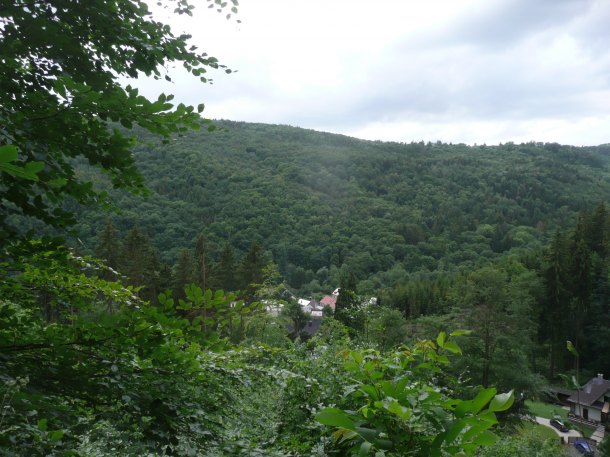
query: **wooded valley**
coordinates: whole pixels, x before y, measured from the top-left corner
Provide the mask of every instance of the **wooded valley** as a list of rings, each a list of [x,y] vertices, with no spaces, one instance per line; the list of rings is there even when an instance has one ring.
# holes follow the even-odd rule
[[[378,429],[397,434],[387,442],[361,424],[374,425],[370,417],[349,416],[342,412],[364,401],[382,407],[372,390],[389,383],[419,382],[411,392],[432,392],[442,385],[455,395],[470,397],[479,385],[491,397],[496,391],[515,392],[522,398],[540,398],[551,383],[562,384],[560,376],[574,373],[575,359],[565,347],[568,339],[578,346],[582,381],[598,372],[608,372],[608,257],[610,216],[604,202],[609,194],[606,148],[578,148],[548,144],[505,145],[496,147],[437,144],[393,144],[370,142],[283,126],[219,122],[220,131],[184,135],[168,146],[143,137],[135,155],[151,193],[146,197],[112,191],[119,213],[72,206],[77,215],[69,252],[47,240],[21,246],[5,269],[22,274],[5,276],[5,316],[11,321],[8,367],[12,367],[11,402],[23,398],[20,415],[31,415],[30,396],[42,389],[44,401],[63,426],[76,427],[79,452],[101,453],[132,426],[119,453],[139,453],[165,442],[164,452],[182,454],[207,442],[210,455],[276,455],[345,452],[325,436],[322,424],[340,427],[334,439],[359,449],[396,450],[416,438],[420,456],[448,450],[431,449],[425,433],[406,434],[401,421],[428,421],[429,408],[446,405],[444,396],[417,403],[422,411],[403,409],[410,395],[386,392],[387,400],[399,402],[375,413]],[[296,302],[296,297],[318,300],[340,286],[336,310],[327,310],[317,333],[306,332],[310,319]],[[67,417],[45,402],[68,406],[78,400],[89,414],[105,414],[104,431],[76,426],[84,417]],[[22,438],[50,448],[71,443],[61,426],[51,433],[39,424]],[[82,166],[79,171],[101,189],[105,178]],[[269,302],[284,306],[277,318],[265,311]],[[40,317],[17,303],[42,304]],[[354,378],[360,386],[359,394],[345,393]],[[390,427],[387,415],[407,415]],[[441,415],[423,428],[432,433]],[[47,366],[48,350],[60,358]],[[395,356],[407,370],[395,372]],[[248,423],[248,414],[261,418],[262,423]],[[57,324],[72,321],[80,323],[67,329]],[[53,373],[57,381],[37,385]],[[480,443],[461,444],[474,452]],[[220,398],[231,397],[230,409]],[[511,418],[502,427],[512,431]],[[71,318],[75,305],[83,308]],[[117,399],[103,407],[106,397]]]
[[[577,408],[599,406],[600,422],[607,420],[609,400],[604,390],[593,400],[584,383],[606,386],[603,374],[610,374],[610,171],[610,146],[578,147],[547,143],[484,145],[373,142],[293,127],[204,119],[203,105],[187,106],[164,94],[150,100],[124,81],[145,77],[173,81],[167,70],[177,63],[203,83],[209,82],[207,71],[232,71],[190,43],[190,35],[174,35],[170,26],[153,19],[147,3],[135,0],[95,2],[29,2],[14,0],[0,11],[0,456],[403,456],[552,457],[570,455],[555,432],[532,421],[534,400],[562,401],[557,393],[578,395]],[[159,0],[176,15],[192,15],[190,1]],[[209,5],[230,19],[239,4],[208,0]],[[610,455],[609,438],[595,450],[605,457]],[[573,421],[583,434],[590,423]]]
[[[511,144],[493,147],[418,143],[406,145],[364,141],[285,126],[219,122],[220,132],[185,135],[169,145],[141,146],[136,155],[151,190],[151,197],[116,196],[120,214],[85,211],[76,226],[80,244],[74,246],[102,258],[129,277],[133,285],[145,285],[141,295],[154,302],[157,294],[170,286],[178,290],[195,281],[200,287],[236,291],[265,282],[265,267],[272,266],[275,282],[297,295],[317,299],[351,280],[350,290],[359,297],[377,297],[382,305],[399,311],[416,336],[432,338],[442,329],[485,326],[504,330],[496,342],[485,341],[480,373],[473,378],[487,386],[491,380],[507,387],[535,387],[538,373],[551,378],[573,367],[573,359],[565,350],[565,340],[580,341],[584,367],[591,365],[590,374],[610,371],[607,352],[608,304],[604,294],[608,283],[608,212],[604,202],[610,197],[607,147],[578,148],[553,144]],[[499,344],[513,353],[511,360],[498,359],[491,353]],[[511,372],[519,377],[504,383]],[[471,312],[481,305],[480,316]],[[258,299],[282,298],[262,295]]]

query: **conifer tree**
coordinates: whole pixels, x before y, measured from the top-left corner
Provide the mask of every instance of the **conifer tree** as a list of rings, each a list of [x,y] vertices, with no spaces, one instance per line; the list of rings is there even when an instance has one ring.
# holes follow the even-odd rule
[[[208,282],[210,270],[208,264],[206,257],[206,243],[204,235],[200,235],[197,240],[196,244],[195,253],[195,282],[202,290],[206,290],[209,286]]]
[[[590,249],[598,254],[602,258],[607,256],[609,227],[609,221],[607,206],[602,201],[596,208],[591,216],[588,226],[588,242]]]
[[[586,214],[580,214],[577,224],[572,236],[569,260],[570,282],[570,293],[571,297],[569,318],[570,328],[568,339],[572,341],[579,352],[586,355],[587,351],[581,345],[582,341],[584,324],[587,320],[592,290],[593,268],[593,263],[592,252],[589,246],[588,229],[588,218]]]
[[[184,290],[185,286],[193,282],[194,276],[194,265],[192,252],[187,248],[181,250],[176,264],[174,270],[173,284],[174,288],[174,294],[176,298],[184,298],[185,296]]]
[[[590,252],[590,259],[588,281],[585,285],[588,289],[586,304],[581,324],[582,328],[580,351],[584,366],[595,367],[596,372],[608,372],[610,365],[607,355],[610,348],[610,299],[609,260],[608,251],[609,216],[606,205],[602,201],[590,216],[586,217],[585,222],[587,226],[586,237],[586,242]],[[585,292],[580,290],[582,296]]]
[[[569,279],[568,252],[569,248],[567,237],[558,229],[555,233],[545,256],[545,265],[542,274],[546,290],[545,299],[542,304],[540,316],[540,335],[544,341],[547,341],[550,348],[549,371],[549,376],[553,377],[557,371],[563,370],[567,362],[566,355],[563,349],[567,338],[566,319],[570,303],[568,287]]]
[[[163,266],[155,249],[151,249],[149,259],[146,265],[146,281],[145,286],[146,286],[141,295],[143,299],[147,300],[154,304],[158,304],[158,296],[167,286],[167,280],[162,277],[163,272]]]
[[[362,330],[364,326],[364,314],[357,308],[358,298],[355,291],[356,289],[356,279],[354,274],[351,271],[350,273],[343,275],[340,281],[339,295],[337,298],[335,312],[335,317],[340,321],[349,327],[355,330]]]
[[[262,284],[264,277],[264,273],[265,263],[263,257],[262,247],[257,243],[253,242],[249,250],[243,258],[238,271],[238,277],[240,288],[243,292],[242,297],[246,302],[253,300],[255,294],[256,286]]]
[[[127,284],[137,287],[146,285],[147,276],[152,248],[148,238],[138,227],[135,227],[129,231],[125,239],[121,256],[120,270],[127,278]]]
[[[219,287],[220,288],[226,291],[232,291],[236,290],[235,258],[233,250],[231,246],[228,242],[225,241],[216,273],[216,280]]]
[[[357,304],[357,299],[355,291],[356,287],[356,280],[354,274],[350,272],[349,274],[343,275],[340,281],[339,294],[337,298],[336,305],[336,310],[350,309]]]
[[[309,318],[309,315],[305,313],[300,305],[294,300],[290,300],[284,307],[282,311],[282,316],[289,320],[292,328],[290,335],[293,340],[300,336],[301,332],[305,326]]]
[[[95,251],[96,256],[106,261],[106,265],[114,270],[118,270],[121,259],[122,245],[119,233],[114,226],[111,219],[107,219],[107,221],[103,231],[99,234],[99,241]],[[116,279],[114,274],[109,271],[105,271],[99,276],[104,279],[109,280]]]

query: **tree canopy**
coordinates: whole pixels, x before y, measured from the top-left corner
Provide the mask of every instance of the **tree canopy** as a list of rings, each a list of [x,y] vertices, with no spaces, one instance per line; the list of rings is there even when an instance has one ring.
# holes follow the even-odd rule
[[[156,100],[146,99],[133,85],[124,85],[123,81],[144,76],[172,81],[165,69],[172,63],[180,63],[194,76],[206,83],[208,69],[224,68],[217,60],[191,45],[187,34],[175,35],[169,25],[155,19],[146,2],[138,0],[117,0],[85,3],[75,0],[56,0],[44,1],[11,0],[3,3],[0,13],[0,171],[2,178],[0,189],[0,235],[4,237],[14,231],[9,216],[14,214],[30,216],[55,226],[64,227],[74,220],[61,204],[67,196],[84,203],[107,201],[107,194],[79,175],[74,166],[76,157],[108,174],[112,186],[140,192],[144,190],[143,178],[137,170],[132,152],[135,141],[126,131],[136,125],[164,137],[210,122],[199,117],[204,106],[172,105],[172,95],[160,94]],[[192,14],[193,5],[187,0],[163,0],[158,4],[173,9],[176,14]],[[221,9],[226,3],[213,2]]]
[[[8,0],[0,12],[0,422],[0,455],[254,455],[404,455],[415,456],[480,455],[480,448],[496,443],[489,455],[556,455],[556,448],[538,440],[500,440],[489,430],[512,414],[513,390],[535,391],[541,364],[549,364],[548,374],[568,368],[565,355],[553,351],[569,336],[589,367],[607,367],[609,313],[610,216],[604,203],[592,213],[581,212],[574,230],[556,234],[546,252],[541,245],[552,233],[546,227],[567,221],[584,202],[609,196],[607,146],[582,150],[538,143],[494,148],[436,144],[385,145],[289,128],[234,124],[229,143],[223,133],[202,146],[201,136],[175,143],[180,155],[149,145],[150,133],[163,137],[212,124],[199,116],[204,106],[173,105],[169,94],[150,101],[123,80],[143,77],[172,80],[164,69],[177,62],[206,83],[208,69],[227,69],[155,19],[145,1]],[[155,166],[163,173],[151,173],[154,202],[127,198],[121,202],[131,220],[108,221],[103,229],[97,213],[80,212],[77,228],[96,227],[85,240],[107,263],[43,238],[12,236],[29,216],[59,232],[74,221],[78,203],[108,202],[120,194],[104,191],[109,186],[145,194],[144,177]],[[287,324],[291,320],[294,338],[309,320],[281,277],[294,286],[319,291],[343,278],[335,316],[324,316],[319,334],[305,342],[289,340]],[[190,0],[158,0],[178,14],[193,14]],[[381,290],[380,301],[362,301],[361,291]],[[207,1],[221,12],[229,6],[221,0]],[[266,312],[284,304],[278,318]],[[165,260],[178,260],[173,270]],[[243,288],[240,294],[222,289]]]

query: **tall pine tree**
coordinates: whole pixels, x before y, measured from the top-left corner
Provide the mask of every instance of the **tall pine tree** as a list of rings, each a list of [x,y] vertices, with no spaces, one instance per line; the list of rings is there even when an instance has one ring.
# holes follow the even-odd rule
[[[225,242],[216,271],[215,278],[217,286],[225,291],[234,291],[237,289],[235,269],[236,271],[234,252],[229,242]]]
[[[242,298],[247,302],[251,302],[255,297],[256,288],[263,283],[264,277],[264,271],[265,265],[262,248],[258,243],[253,242],[249,250],[244,257],[239,267],[238,274],[239,285],[242,292]]]
[[[178,299],[185,299],[185,291],[184,293],[185,286],[193,282],[194,278],[194,265],[192,253],[190,250],[185,248],[180,251],[177,263],[174,268],[173,282],[174,296]]]
[[[565,341],[569,339],[567,327],[570,301],[568,288],[570,272],[568,262],[568,253],[570,248],[566,236],[558,229],[555,233],[547,250],[542,275],[546,290],[545,299],[541,305],[539,332],[539,341],[549,346],[549,377],[553,378],[557,372],[565,369],[568,361],[565,349]]]
[[[127,235],[123,244],[120,266],[121,273],[125,275],[127,279],[127,284],[137,287],[146,285],[147,276],[152,248],[148,238],[138,227],[134,227]]]
[[[335,318],[354,330],[362,330],[364,326],[364,315],[358,308],[358,298],[356,292],[356,278],[352,271],[341,277],[340,281],[339,294],[336,301]]]
[[[204,235],[200,235],[197,240],[195,250],[194,268],[195,268],[194,275],[195,273],[195,282],[201,289],[205,291],[209,286],[209,279],[210,271],[207,260],[206,255],[206,243]]]
[[[114,270],[118,270],[121,261],[122,245],[119,232],[114,226],[111,219],[107,219],[104,229],[99,235],[99,240],[95,252],[96,256],[106,261],[106,265]],[[116,279],[116,275],[109,271],[103,271],[100,276],[103,279],[108,280],[112,280]]]

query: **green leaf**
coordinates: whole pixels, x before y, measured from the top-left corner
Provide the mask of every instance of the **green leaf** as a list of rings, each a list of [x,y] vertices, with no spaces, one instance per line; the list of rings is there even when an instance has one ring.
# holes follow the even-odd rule
[[[38,429],[42,431],[46,431],[48,427],[47,422],[48,422],[46,418],[43,418],[39,420],[37,424]]]
[[[356,363],[360,365],[363,361],[363,356],[360,352],[356,351],[352,351],[351,354],[351,356]]]
[[[438,335],[437,340],[436,340],[439,347],[443,348],[445,343],[446,337],[446,333],[443,331],[441,331]]]
[[[472,331],[471,330],[459,329],[450,333],[450,336],[454,337],[458,336],[462,336],[471,335],[472,333]]]
[[[505,393],[496,395],[491,402],[489,407],[489,411],[495,412],[499,412],[504,411],[510,408],[514,401],[514,393],[512,389],[510,392]]]
[[[17,160],[18,156],[18,148],[14,145],[10,144],[6,145],[0,147],[0,163],[8,163]]]
[[[319,422],[324,425],[335,427],[340,427],[348,430],[355,431],[355,424],[348,416],[345,412],[339,409],[335,408],[325,408],[316,414],[315,418]]]
[[[58,188],[62,187],[68,183],[67,179],[63,178],[59,178],[55,179],[48,181],[48,185],[52,187]]]
[[[473,443],[480,446],[489,446],[493,444],[497,441],[497,439],[496,435],[489,431],[485,431],[480,434],[474,439]]]
[[[567,343],[567,350],[574,355],[574,356],[579,357],[579,354],[576,349],[574,345],[571,341],[568,340]]]
[[[449,444],[453,442],[466,426],[468,424],[463,420],[459,420],[454,422],[451,427],[447,432],[444,439],[445,443]]]
[[[49,438],[52,442],[56,442],[60,441],[63,437],[64,435],[64,431],[62,430],[54,430],[49,434]]]
[[[29,175],[35,175],[44,169],[44,163],[39,161],[35,161],[37,162],[27,162],[24,169],[25,173]]]
[[[361,445],[359,451],[359,456],[362,457],[368,456],[372,447],[372,443],[368,442],[369,441],[364,441]]]
[[[186,295],[189,301],[193,302],[194,306],[199,306],[203,303],[204,299],[204,295],[202,289],[198,286],[194,284],[189,284],[185,289]]]
[[[397,416],[401,419],[406,421],[414,414],[411,412],[413,411],[402,405],[395,399],[391,399],[391,401],[385,400],[383,404],[385,409],[389,412]]]
[[[442,348],[454,354],[462,354],[461,348],[453,341],[447,341]]]
[[[471,408],[469,412],[476,414],[483,409],[483,408],[489,401],[493,399],[497,392],[495,388],[482,389],[484,390],[479,391],[475,398],[471,402]]]
[[[380,430],[367,428],[363,427],[356,427],[356,432],[363,438],[367,441],[373,442],[376,441],[380,434]]]

